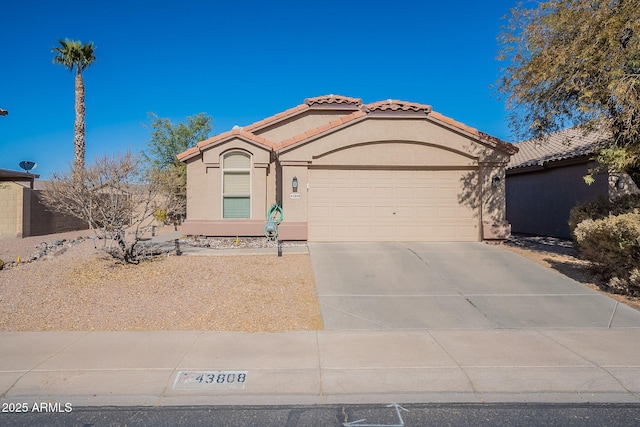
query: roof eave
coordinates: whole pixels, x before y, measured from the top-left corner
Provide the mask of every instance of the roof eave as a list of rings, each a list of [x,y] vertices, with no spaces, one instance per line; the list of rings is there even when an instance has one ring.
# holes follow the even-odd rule
[[[233,139],[239,139],[250,144],[267,151],[273,151],[274,143],[252,133],[237,129],[232,130],[200,142],[196,146],[189,149],[184,152],[177,155],[179,161],[184,162],[200,155],[206,150],[218,145],[225,143]]]
[[[462,134],[485,145],[503,152],[507,154],[512,155],[519,151],[518,147],[510,143],[488,134],[477,129],[443,115],[434,111],[433,111],[426,117],[431,121],[439,125],[447,128],[451,130]]]

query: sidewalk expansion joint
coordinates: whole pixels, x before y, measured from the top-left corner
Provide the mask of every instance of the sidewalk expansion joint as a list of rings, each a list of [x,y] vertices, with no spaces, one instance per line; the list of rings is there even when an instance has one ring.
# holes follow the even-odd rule
[[[67,349],[79,341],[92,333],[92,331],[88,331],[82,335],[43,360],[34,367],[30,369],[24,371],[7,389],[4,393],[0,394],[0,399],[5,398],[8,394],[16,385],[22,379],[31,372],[39,372],[37,368],[53,358]]]

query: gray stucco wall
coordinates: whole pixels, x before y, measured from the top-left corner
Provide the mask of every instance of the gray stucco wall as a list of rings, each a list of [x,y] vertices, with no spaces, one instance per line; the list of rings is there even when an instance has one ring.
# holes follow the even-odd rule
[[[506,209],[507,221],[511,223],[513,233],[518,233],[565,238],[571,238],[568,223],[570,210],[577,204],[595,200],[600,196],[608,198],[608,182],[606,174],[596,175],[596,181],[591,185],[587,185],[583,178],[594,165],[593,163],[578,164],[544,169],[527,173],[518,173],[508,172],[506,179]]]

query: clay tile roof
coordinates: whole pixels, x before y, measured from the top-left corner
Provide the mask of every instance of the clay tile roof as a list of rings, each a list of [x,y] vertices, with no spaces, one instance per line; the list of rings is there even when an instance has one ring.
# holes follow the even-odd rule
[[[441,122],[464,131],[473,135],[489,145],[507,152],[512,155],[518,152],[518,148],[512,144],[490,135],[479,130],[435,111],[432,111],[429,115],[430,118]]]
[[[358,110],[346,116],[334,120],[328,123],[307,131],[306,132],[283,141],[278,146],[274,147],[278,150],[307,139],[324,133],[360,118],[366,116],[365,112]]]
[[[390,100],[380,101],[364,105],[362,108],[364,112],[379,111],[408,111],[429,113],[432,111],[432,107],[428,105],[410,102],[397,100]]]
[[[506,169],[513,169],[534,166],[544,166],[550,162],[570,159],[593,154],[598,146],[606,142],[608,138],[604,132],[592,132],[586,133],[579,129],[571,128],[549,134],[547,138],[543,139],[531,139],[516,143],[515,145],[520,151],[512,157]]]
[[[243,129],[248,132],[251,132],[257,129],[284,119],[298,114],[303,111],[308,109],[310,107],[306,104],[301,104],[297,106],[286,110],[282,112],[256,122],[244,127]]]
[[[237,136],[264,146],[269,149],[273,148],[274,144],[266,139],[249,132],[248,132],[241,128],[236,128],[200,142],[194,147],[192,147],[185,151],[177,155],[178,160],[183,161],[198,154],[208,147],[224,140]]]
[[[320,97],[307,98],[304,100],[305,104],[311,106],[315,105],[328,104],[336,104],[353,105],[358,107],[362,105],[362,99],[330,94],[331,95],[319,96]]]

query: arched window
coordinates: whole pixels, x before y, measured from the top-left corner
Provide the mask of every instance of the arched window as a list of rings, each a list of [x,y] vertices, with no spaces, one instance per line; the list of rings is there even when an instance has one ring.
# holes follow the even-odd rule
[[[251,155],[242,151],[232,151],[223,155],[222,206],[223,218],[250,218],[251,212]]]

